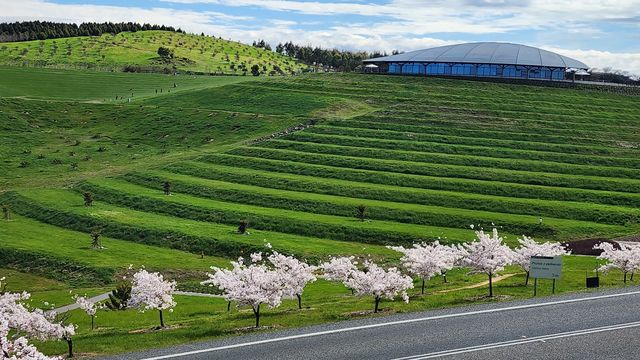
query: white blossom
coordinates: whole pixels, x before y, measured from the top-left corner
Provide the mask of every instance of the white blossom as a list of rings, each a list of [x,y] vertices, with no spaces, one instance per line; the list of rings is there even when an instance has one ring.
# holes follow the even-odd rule
[[[231,262],[232,270],[212,267],[213,272],[208,274],[209,279],[201,283],[218,287],[223,293],[223,297],[228,301],[232,301],[236,302],[238,306],[251,306],[256,317],[256,327],[259,327],[260,311],[260,306],[264,304],[271,308],[279,307],[285,292],[280,273],[276,270],[267,266],[266,264],[252,263],[247,266],[240,259],[236,262]]]
[[[618,269],[622,271],[624,275],[624,280],[626,284],[627,273],[633,274],[640,269],[640,246],[631,246],[627,244],[619,244],[620,249],[616,249],[611,243],[603,242],[594,246],[594,249],[604,250],[598,258],[599,259],[604,259],[608,261],[608,263],[599,267],[599,271],[607,272],[612,269]]]
[[[320,265],[320,267],[323,271],[324,277],[327,280],[332,281],[336,281],[340,282],[345,283],[350,276],[352,272],[357,270],[357,262],[355,261],[353,256],[349,257],[337,257],[331,258],[331,260]]]
[[[423,280],[422,293],[424,293],[424,281],[429,279],[437,275],[443,275],[449,270],[453,269],[458,261],[462,256],[461,252],[457,247],[442,245],[437,241],[430,244],[425,243],[419,244],[414,244],[412,248],[405,248],[401,246],[388,248],[405,254],[401,259],[403,266],[412,274],[419,277]]]
[[[559,243],[546,242],[544,243],[538,243],[533,239],[523,235],[523,237],[518,240],[520,247],[514,250],[515,254],[514,262],[512,263],[519,265],[522,269],[528,273],[532,256],[546,256],[551,257],[571,254],[566,250],[564,246]]]
[[[160,327],[164,326],[163,317],[163,311],[168,309],[171,313],[176,304],[173,298],[173,294],[176,288],[176,281],[165,281],[162,275],[158,273],[150,273],[143,269],[133,275],[131,295],[128,305],[132,307],[137,307],[142,312],[149,310],[158,310],[160,313]]]
[[[304,288],[309,283],[318,280],[314,274],[316,268],[291,256],[286,256],[274,251],[273,254],[268,257],[269,262],[274,266],[274,268],[279,275],[283,288],[283,298],[297,298],[298,300],[299,308],[301,308],[301,298]]]
[[[80,309],[82,309],[87,315],[91,316],[95,316],[97,312],[97,307],[95,303],[91,302],[86,298],[88,297],[80,296],[76,296],[75,300]]]
[[[516,259],[516,255],[508,246],[503,243],[503,239],[498,235],[498,231],[494,228],[491,236],[482,230],[476,232],[477,241],[470,243],[463,244],[462,249],[464,254],[461,263],[471,269],[471,273],[484,273],[488,275],[489,279],[489,296],[493,296],[492,278],[495,273],[504,270],[504,267],[513,263]]]
[[[411,278],[400,273],[397,268],[393,267],[386,270],[371,262],[368,261],[364,264],[366,271],[357,270],[353,271],[347,280],[346,285],[353,290],[357,296],[363,296],[370,295],[374,296],[375,305],[374,312],[377,312],[379,303],[382,298],[386,298],[393,301],[397,296],[401,296],[405,302],[409,301],[407,290],[413,288],[413,282]]]

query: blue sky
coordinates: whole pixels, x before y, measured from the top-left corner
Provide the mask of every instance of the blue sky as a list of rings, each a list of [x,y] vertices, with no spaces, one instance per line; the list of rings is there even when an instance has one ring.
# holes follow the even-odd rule
[[[273,0],[26,0],[18,1],[0,0],[0,21],[32,20],[37,19],[70,22],[95,21],[135,21],[172,25],[192,32],[209,34],[246,42],[262,38],[273,44],[290,40],[298,43],[353,50],[357,49],[390,51],[396,49],[407,51],[428,47],[471,41],[499,41],[520,43],[540,47],[579,59],[594,67],[611,67],[640,74],[640,0],[592,0],[570,1],[548,0]]]

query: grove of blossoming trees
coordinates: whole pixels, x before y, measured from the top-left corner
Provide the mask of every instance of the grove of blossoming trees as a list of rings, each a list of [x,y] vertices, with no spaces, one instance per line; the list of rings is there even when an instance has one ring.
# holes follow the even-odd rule
[[[604,259],[608,261],[608,263],[599,267],[600,271],[606,272],[614,268],[623,271],[624,283],[627,283],[627,276],[630,272],[632,276],[635,272],[640,269],[640,246],[632,246],[625,244],[619,244],[620,249],[616,249],[611,243],[604,242],[594,246],[594,249],[604,250],[598,258],[599,259]]]

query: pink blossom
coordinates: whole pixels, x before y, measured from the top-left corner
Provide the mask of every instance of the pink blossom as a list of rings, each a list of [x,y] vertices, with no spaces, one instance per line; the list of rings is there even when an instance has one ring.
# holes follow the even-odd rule
[[[604,250],[598,258],[599,259],[603,259],[608,261],[608,263],[599,267],[599,271],[607,272],[613,269],[618,269],[622,271],[624,275],[624,282],[626,283],[627,274],[630,273],[633,275],[640,267],[640,246],[631,246],[627,244],[619,244],[620,249],[616,249],[611,243],[603,242],[594,246],[594,249],[599,249]]]
[[[375,305],[374,312],[377,312],[379,303],[382,298],[393,300],[398,296],[401,296],[405,302],[409,301],[407,290],[413,288],[413,282],[411,278],[400,273],[397,268],[392,267],[386,270],[371,262],[366,261],[364,264],[366,271],[357,270],[353,271],[347,280],[346,285],[353,290],[357,296],[363,296],[370,295],[374,296]]]

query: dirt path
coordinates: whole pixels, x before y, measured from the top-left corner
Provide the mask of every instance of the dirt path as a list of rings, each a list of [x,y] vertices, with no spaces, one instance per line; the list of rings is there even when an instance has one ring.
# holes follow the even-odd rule
[[[461,290],[477,288],[481,287],[486,286],[490,283],[489,282],[488,280],[483,282],[470,285],[462,287],[451,289],[436,291],[433,293],[447,293]],[[512,274],[507,274],[499,276],[497,276],[493,278],[493,282],[494,284],[498,282],[509,278],[513,276],[521,274],[522,273],[510,273]]]

